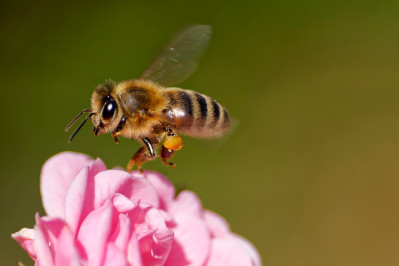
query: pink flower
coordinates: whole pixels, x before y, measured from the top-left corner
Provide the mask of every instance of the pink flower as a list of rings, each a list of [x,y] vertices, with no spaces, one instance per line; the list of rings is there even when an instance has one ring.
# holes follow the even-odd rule
[[[43,205],[48,216],[41,217],[37,214],[34,229],[22,229],[11,236],[28,252],[37,265],[45,266],[50,265],[184,265],[261,265],[260,258],[254,246],[245,239],[231,232],[227,223],[221,216],[202,208],[200,201],[194,192],[183,191],[175,199],[175,189],[167,178],[155,172],[147,171],[142,174],[135,172],[130,173],[120,170],[108,170],[100,158],[94,161],[86,155],[69,152],[63,152],[52,157],[44,164],[41,174],[41,190]]]

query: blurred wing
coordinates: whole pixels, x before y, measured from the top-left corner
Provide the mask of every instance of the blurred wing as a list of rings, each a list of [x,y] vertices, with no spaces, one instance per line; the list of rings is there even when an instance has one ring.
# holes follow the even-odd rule
[[[206,25],[195,25],[185,29],[180,33],[164,48],[160,54],[150,66],[143,74],[140,78],[145,79],[149,79],[160,83],[166,86],[170,86],[181,82],[190,76],[196,69],[198,65],[197,61],[206,48],[209,42],[212,30],[210,26]]]

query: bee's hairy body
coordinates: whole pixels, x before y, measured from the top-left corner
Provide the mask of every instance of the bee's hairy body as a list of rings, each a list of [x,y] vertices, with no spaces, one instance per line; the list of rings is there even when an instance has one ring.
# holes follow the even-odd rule
[[[142,75],[139,79],[123,81],[118,83],[109,81],[104,85],[99,85],[94,91],[91,98],[91,109],[85,109],[78,114],[66,128],[67,131],[83,113],[90,113],[69,138],[69,143],[85,123],[91,116],[94,127],[94,134],[111,133],[115,142],[119,143],[118,136],[139,140],[143,145],[132,157],[127,167],[130,171],[135,164],[140,170],[142,164],[157,157],[157,147],[163,141],[160,151],[160,156],[164,164],[175,166],[167,161],[172,157],[174,152],[182,147],[182,141],[178,133],[201,138],[209,138],[221,136],[230,126],[230,118],[226,109],[212,98],[190,90],[185,90],[174,87],[168,87],[184,80],[193,73],[197,65],[197,60],[208,44],[211,32],[211,27],[206,25],[194,25],[181,32],[176,38],[165,47],[163,51]]]
[[[209,138],[221,136],[229,128],[230,122],[230,118],[226,109],[217,102],[211,98],[193,91],[173,87],[166,88],[152,81],[139,79],[124,81],[117,84],[110,82],[103,86],[101,84],[94,92],[92,96],[92,110],[96,113],[100,114],[106,100],[110,95],[116,102],[118,107],[115,117],[111,123],[102,120],[101,115],[93,116],[93,123],[98,130],[97,134],[113,132],[117,135],[132,139],[139,139],[154,134],[154,128],[163,126],[167,126],[179,133],[190,136],[204,138]],[[126,119],[125,125],[119,131],[115,131],[124,115]]]
[[[177,131],[183,134],[195,137],[204,138],[209,138],[221,136],[229,127],[230,123],[230,118],[226,109],[213,99],[205,95],[189,90],[185,90],[178,88],[167,88],[164,92],[165,97],[168,99],[168,108],[170,107],[174,122]]]

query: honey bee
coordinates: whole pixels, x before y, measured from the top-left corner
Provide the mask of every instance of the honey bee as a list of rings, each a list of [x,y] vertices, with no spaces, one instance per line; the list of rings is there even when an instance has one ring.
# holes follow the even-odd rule
[[[163,163],[172,167],[176,165],[168,161],[175,152],[183,147],[183,143],[180,134],[201,138],[209,138],[221,136],[230,126],[230,118],[226,108],[208,96],[189,90],[185,90],[175,87],[167,87],[181,82],[193,73],[197,67],[197,60],[204,51],[209,42],[212,29],[206,25],[195,25],[185,29],[164,48],[160,54],[139,79],[128,80],[117,83],[109,80],[103,85],[99,85],[94,91],[91,97],[91,109],[85,109],[78,114],[65,129],[67,131],[83,113],[89,113],[69,138],[70,143],[88,119],[92,118],[94,128],[93,132],[96,136],[105,133],[111,133],[115,143],[119,143],[118,136],[138,140],[143,146],[133,155],[127,166],[128,171],[132,170],[135,165],[141,170],[144,163],[157,157],[157,147],[161,142],[160,155]]]

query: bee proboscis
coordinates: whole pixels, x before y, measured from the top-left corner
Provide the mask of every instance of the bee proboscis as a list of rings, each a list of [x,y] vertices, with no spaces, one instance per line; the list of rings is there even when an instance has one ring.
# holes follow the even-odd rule
[[[126,167],[129,172],[135,164],[140,170],[142,164],[157,157],[157,147],[161,142],[160,157],[166,165],[175,166],[169,160],[175,152],[182,148],[182,139],[178,134],[201,138],[209,138],[221,136],[230,126],[230,118],[226,109],[212,98],[194,91],[169,86],[182,82],[196,70],[197,60],[204,51],[210,41],[211,27],[206,25],[195,25],[185,29],[179,34],[164,48],[160,54],[139,79],[128,80],[117,83],[109,80],[103,85],[99,85],[94,91],[91,97],[91,108],[80,112],[65,129],[67,131],[83,113],[90,113],[73,133],[69,139],[69,143],[90,117],[94,125],[94,134],[111,133],[115,142],[119,143],[118,136],[135,139],[141,142],[142,146],[133,156]]]

